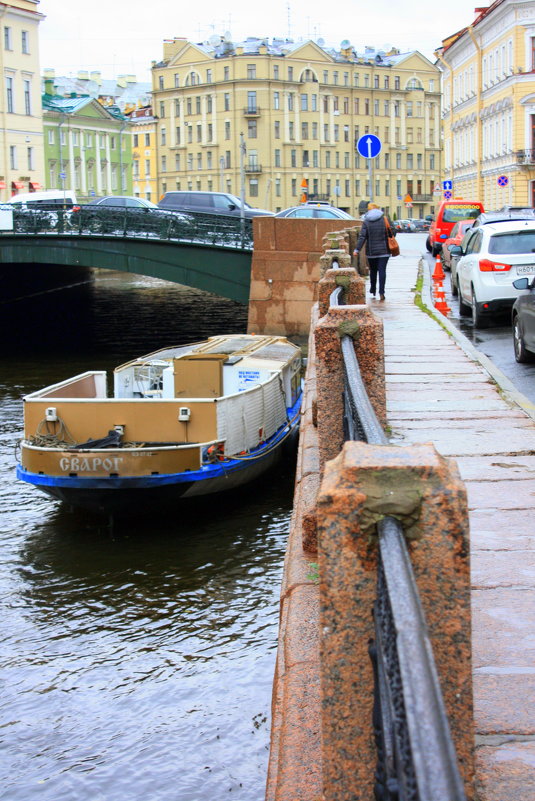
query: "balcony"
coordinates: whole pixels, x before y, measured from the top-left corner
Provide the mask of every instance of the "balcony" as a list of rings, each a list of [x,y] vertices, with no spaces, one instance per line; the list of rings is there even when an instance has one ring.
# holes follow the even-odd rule
[[[431,203],[433,200],[433,195],[431,194],[416,194],[412,195],[412,202],[415,203]]]
[[[245,108],[244,107],[243,112],[245,117],[254,118],[258,118],[260,115],[261,109],[257,106],[249,106]]]
[[[515,155],[517,162],[518,166],[535,167],[535,149],[528,149],[526,150],[517,151]]]
[[[251,163],[249,163],[244,165],[244,170],[246,174],[258,174],[262,173],[262,166],[259,164],[255,162]]]

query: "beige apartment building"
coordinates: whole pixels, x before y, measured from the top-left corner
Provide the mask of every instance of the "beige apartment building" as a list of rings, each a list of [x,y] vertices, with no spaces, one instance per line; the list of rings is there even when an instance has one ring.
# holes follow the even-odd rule
[[[44,159],[38,27],[45,16],[37,11],[39,0],[11,0],[10,4],[0,2],[0,18],[1,32],[0,49],[1,69],[3,77],[3,90],[0,96],[0,200],[4,200],[17,193],[40,189],[44,184]]]
[[[153,64],[153,107],[157,122],[158,193],[178,189],[225,191],[239,196],[243,182],[245,199],[253,206],[276,210],[299,204],[304,187],[309,198],[325,199],[355,215],[366,201],[373,199],[395,217],[423,217],[433,210],[437,197],[434,191],[441,180],[440,95],[440,70],[418,52],[378,51],[368,48],[360,55],[346,39],[337,51],[325,46],[321,40],[296,43],[288,40],[251,38],[237,45],[227,37],[212,36],[209,42],[197,45],[179,37],[165,42],[162,62]],[[370,161],[356,151],[356,141],[370,133],[381,141],[380,155]]]
[[[453,181],[453,195],[483,201],[485,208],[491,210],[507,205],[535,206],[535,5],[532,0],[497,0],[486,9],[476,9],[476,17],[472,24],[444,40],[442,48],[437,53],[443,78],[444,177]]]

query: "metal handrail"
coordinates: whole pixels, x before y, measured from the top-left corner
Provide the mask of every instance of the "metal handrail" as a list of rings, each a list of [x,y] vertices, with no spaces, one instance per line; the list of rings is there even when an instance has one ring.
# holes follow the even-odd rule
[[[375,691],[373,720],[378,759],[375,776],[375,799],[384,801],[466,801],[431,645],[415,579],[401,524],[394,517],[386,517],[377,524],[379,554],[378,568],[377,599],[373,607],[376,637],[369,650],[374,672]],[[371,404],[361,374],[351,337],[343,334],[341,344],[344,367],[344,439],[384,445],[388,440]],[[343,287],[338,287],[331,295],[331,305],[343,305]],[[402,693],[395,692],[401,685]]]
[[[72,210],[65,210],[52,205],[31,209],[13,209],[13,229],[0,230],[0,236],[17,234],[83,237],[88,236],[101,236],[123,238],[145,238],[154,240],[196,243],[237,248],[243,250],[253,250],[252,219],[245,218],[242,226],[240,217],[229,215],[220,215],[191,212],[169,212],[157,209],[107,207],[87,204]]]

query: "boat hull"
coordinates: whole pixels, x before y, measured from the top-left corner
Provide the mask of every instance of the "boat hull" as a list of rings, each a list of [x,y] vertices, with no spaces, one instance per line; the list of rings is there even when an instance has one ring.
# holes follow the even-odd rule
[[[108,515],[121,515],[136,514],[140,510],[149,511],[171,504],[180,499],[195,498],[236,489],[258,478],[276,464],[284,452],[294,445],[299,423],[299,409],[294,406],[292,420],[263,445],[247,455],[206,465],[197,470],[175,473],[142,476],[104,477],[54,476],[34,473],[19,464],[17,468],[17,478],[33,485],[52,497],[73,506]]]

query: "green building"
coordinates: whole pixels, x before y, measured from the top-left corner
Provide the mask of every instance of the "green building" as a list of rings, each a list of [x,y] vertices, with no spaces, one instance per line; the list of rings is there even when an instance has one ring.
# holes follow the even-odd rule
[[[107,195],[132,195],[132,142],[129,120],[113,107],[105,107],[89,95],[65,97],[56,95],[50,81],[45,81],[46,90],[42,97],[45,165],[45,189],[70,189],[75,191],[78,199],[84,201]]]

